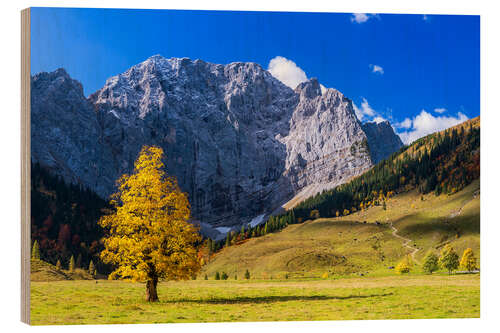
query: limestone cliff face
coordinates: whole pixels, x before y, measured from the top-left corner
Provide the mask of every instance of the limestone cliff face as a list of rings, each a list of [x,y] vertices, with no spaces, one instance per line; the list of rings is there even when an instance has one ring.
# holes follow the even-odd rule
[[[366,134],[368,139],[368,143],[373,163],[375,164],[386,158],[394,152],[398,151],[403,145],[403,143],[399,137],[395,133],[392,127],[388,121],[381,122],[369,122],[363,124],[363,129]]]
[[[109,193],[109,184],[113,184],[116,174],[113,168],[107,167],[112,156],[107,145],[102,142],[102,135],[93,106],[84,96],[81,84],[72,79],[62,68],[50,73],[40,73],[32,77],[31,82],[31,153],[33,162],[39,162],[56,174],[73,183],[79,183],[89,187],[101,194]]]
[[[259,65],[254,63],[234,63],[222,65],[184,58],[167,59],[160,56],[154,56],[122,73],[107,80],[106,85],[86,99],[83,95],[81,85],[72,79],[62,70],[51,73],[41,73],[32,77],[32,157],[69,181],[87,186],[106,198],[115,191],[115,181],[121,174],[132,170],[134,161],[143,145],[158,145],[165,150],[167,172],[177,178],[182,189],[188,193],[194,218],[211,227],[231,226],[248,222],[257,215],[268,214],[306,187],[316,184],[337,185],[373,166],[371,151],[376,151],[377,159],[395,147],[377,147],[391,141],[388,134],[387,139],[381,140],[357,120],[350,100],[334,89],[327,89],[323,94],[316,79],[303,83],[293,90],[285,86]]]

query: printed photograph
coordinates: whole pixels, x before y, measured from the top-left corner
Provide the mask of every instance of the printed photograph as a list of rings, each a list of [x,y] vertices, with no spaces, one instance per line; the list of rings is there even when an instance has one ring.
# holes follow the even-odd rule
[[[462,318],[480,318],[480,16],[396,14],[56,8],[30,8],[30,14],[30,192],[31,225],[30,322],[35,325],[114,324]]]

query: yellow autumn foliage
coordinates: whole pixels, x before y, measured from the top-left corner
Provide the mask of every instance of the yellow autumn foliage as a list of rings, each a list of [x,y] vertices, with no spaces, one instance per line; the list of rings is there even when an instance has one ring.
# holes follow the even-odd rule
[[[462,258],[460,262],[460,267],[470,272],[477,269],[477,260],[471,248],[467,248],[464,252]]]
[[[101,253],[101,257],[104,262],[114,264],[117,268],[110,274],[109,279],[129,279],[133,281],[154,281],[155,287],[159,279],[170,280],[185,280],[190,278],[198,272],[201,264],[197,256],[197,245],[201,240],[196,228],[188,222],[190,218],[190,206],[186,194],[181,191],[175,178],[167,176],[164,171],[163,152],[161,148],[153,146],[144,146],[141,151],[137,160],[132,175],[125,174],[117,181],[118,191],[112,195],[111,204],[114,208],[112,213],[101,218],[99,224],[107,230],[108,236],[103,239],[105,248]]]

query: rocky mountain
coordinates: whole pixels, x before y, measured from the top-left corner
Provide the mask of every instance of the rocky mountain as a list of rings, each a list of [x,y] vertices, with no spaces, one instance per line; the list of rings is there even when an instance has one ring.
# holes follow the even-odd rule
[[[159,145],[165,150],[167,172],[177,178],[182,189],[188,193],[194,218],[207,227],[225,227],[246,223],[274,210],[305,188],[320,184],[332,186],[342,183],[370,168],[374,163],[398,149],[402,144],[389,125],[362,125],[356,118],[351,101],[336,89],[327,89],[323,94],[317,79],[312,79],[299,85],[295,90],[288,88],[256,63],[234,63],[222,65],[184,58],[167,59],[160,56],[154,56],[122,73],[107,80],[103,88],[85,99],[81,85],[61,69],[51,73],[41,73],[32,77],[32,159],[69,181],[87,186],[105,198],[115,191],[115,181],[121,174],[132,170],[134,161],[143,145]]]
[[[66,181],[82,184],[89,187],[103,196],[109,194],[109,184],[113,184],[116,176],[116,170],[102,165],[113,159],[108,145],[103,144],[102,139],[101,127],[91,102],[84,97],[82,86],[78,81],[71,79],[64,69],[59,69],[50,73],[40,73],[31,77],[31,150],[32,160],[41,164],[55,174],[63,177]]]
[[[375,164],[389,156],[394,152],[399,150],[404,145],[399,136],[395,135],[393,128],[387,120],[382,122],[368,122],[363,124],[362,127],[368,139],[369,148],[372,160]]]

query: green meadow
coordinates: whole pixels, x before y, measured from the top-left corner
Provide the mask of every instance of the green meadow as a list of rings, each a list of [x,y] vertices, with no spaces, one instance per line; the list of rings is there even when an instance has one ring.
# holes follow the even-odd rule
[[[357,320],[366,319],[447,318],[468,318],[479,317],[480,300],[479,275],[424,275],[334,279],[301,281],[297,280],[274,280],[224,281],[202,280],[160,283],[158,289],[160,303],[149,303],[144,300],[144,284],[120,281],[92,280],[46,282],[31,282],[31,323],[36,325],[55,324],[109,324],[142,323],[263,321]]]
[[[423,197],[414,191],[397,195],[388,201],[386,209],[375,207],[340,218],[319,219],[289,226],[281,231],[250,239],[240,244],[222,249],[206,263],[196,280],[160,283],[158,287],[159,303],[145,302],[145,284],[121,281],[95,280],[81,269],[71,273],[42,262],[33,262],[31,289],[31,323],[37,325],[53,324],[158,323],[254,321],[290,321],[431,318],[476,318],[480,316],[480,274],[448,274],[442,271],[429,275],[423,273],[418,263],[429,249],[438,252],[444,244],[450,243],[460,256],[465,248],[471,247],[479,260],[479,182],[477,181],[456,194],[436,196],[430,194]],[[414,253],[414,262],[411,274],[397,275],[393,268],[406,254]],[[229,280],[214,280],[216,272],[226,272]],[[403,239],[395,237],[393,226],[398,236],[411,240],[405,248]],[[249,280],[242,279],[247,268],[252,276]]]

